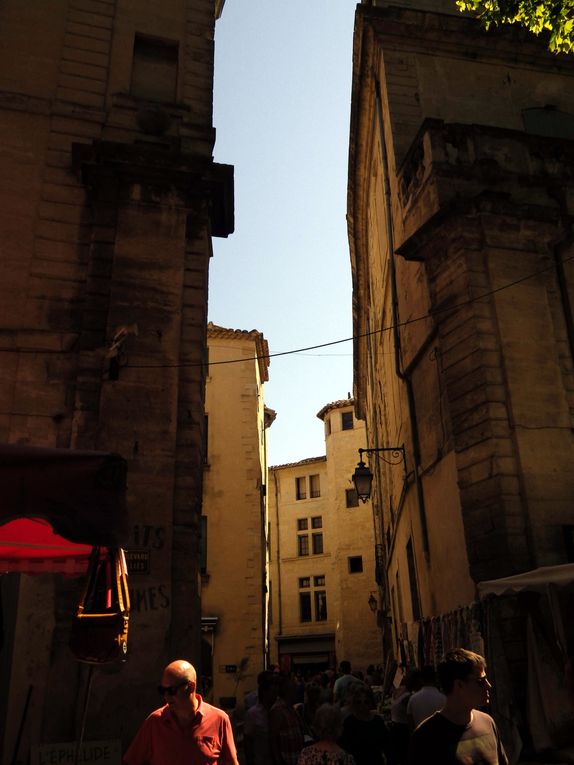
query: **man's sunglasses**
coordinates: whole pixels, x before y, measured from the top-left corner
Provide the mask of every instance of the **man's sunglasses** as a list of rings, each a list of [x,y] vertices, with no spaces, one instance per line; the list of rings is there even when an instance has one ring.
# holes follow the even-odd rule
[[[184,680],[177,684],[169,686],[165,686],[159,685],[157,687],[158,693],[164,697],[164,695],[175,696],[178,690],[183,687],[188,685],[190,681],[188,680]]]

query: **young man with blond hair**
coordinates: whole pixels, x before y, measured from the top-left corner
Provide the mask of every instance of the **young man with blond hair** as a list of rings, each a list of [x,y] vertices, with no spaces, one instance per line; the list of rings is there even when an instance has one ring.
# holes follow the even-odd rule
[[[421,723],[411,735],[407,765],[509,765],[495,722],[491,716],[480,710],[489,702],[489,692],[492,687],[486,675],[486,663],[483,657],[476,653],[460,648],[447,653],[438,668],[439,681],[446,696],[443,708]]]

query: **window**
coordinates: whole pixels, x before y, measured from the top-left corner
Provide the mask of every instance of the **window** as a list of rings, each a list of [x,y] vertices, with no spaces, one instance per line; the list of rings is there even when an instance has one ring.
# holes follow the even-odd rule
[[[353,412],[342,412],[341,415],[341,424],[342,430],[348,430],[353,429]]]
[[[308,622],[312,621],[311,606],[311,593],[306,592],[304,593],[299,593],[299,597],[300,619],[301,622]]]
[[[320,497],[320,488],[319,475],[309,475],[310,493],[310,498],[316,498]]]
[[[327,611],[326,592],[324,591],[315,590],[314,594],[315,608],[315,621],[327,621]]]
[[[418,586],[416,576],[416,568],[414,556],[414,552],[411,539],[409,539],[406,548],[409,580],[413,618],[416,622],[420,617],[420,603],[418,591]]]
[[[208,446],[209,424],[209,415],[205,414],[204,417],[204,424],[203,431],[201,435],[201,446],[202,462],[204,466],[208,466]]]
[[[553,138],[570,139],[574,138],[574,115],[547,106],[542,108],[538,107],[530,108],[522,110],[522,117],[525,131],[529,133]]]
[[[158,102],[175,102],[177,90],[178,60],[178,43],[174,41],[166,41],[155,38],[141,36],[136,34],[134,42],[132,70],[130,92],[136,97]]]
[[[268,605],[269,623],[273,625],[273,608],[272,587],[272,583],[273,582],[269,581],[268,590]]]
[[[331,421],[329,417],[328,416],[325,420],[325,432],[328,437],[331,433]]]
[[[297,556],[308,556],[310,553],[310,543],[309,536],[306,532],[309,528],[314,529],[322,529],[322,516],[316,516],[309,518],[301,518],[297,519]],[[322,532],[311,533],[311,549],[313,555],[319,555],[324,553],[323,535]]]
[[[346,507],[349,508],[354,507],[358,507],[359,503],[358,496],[355,488],[351,489],[346,489]]]
[[[311,577],[303,577],[299,578],[299,600],[300,622],[321,621],[327,621],[327,607],[325,585],[325,575],[318,575]],[[311,579],[313,583],[313,588],[311,592]]]
[[[363,563],[362,556],[352,556],[348,558],[348,569],[350,574],[359,573],[363,572]]]
[[[208,530],[207,521],[207,516],[203,515],[201,516],[200,535],[200,549],[199,553],[200,567],[200,573],[204,575],[207,571],[207,528]]]
[[[299,500],[306,499],[307,496],[306,491],[306,481],[305,477],[299,477],[295,479],[296,483],[296,499]]]

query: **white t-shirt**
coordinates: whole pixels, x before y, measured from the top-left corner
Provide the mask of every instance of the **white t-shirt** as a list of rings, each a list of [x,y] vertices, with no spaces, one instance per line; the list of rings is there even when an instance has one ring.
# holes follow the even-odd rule
[[[407,711],[407,716],[412,717],[415,728],[424,720],[443,708],[446,700],[446,696],[434,686],[423,686],[422,689],[412,694],[408,702]]]

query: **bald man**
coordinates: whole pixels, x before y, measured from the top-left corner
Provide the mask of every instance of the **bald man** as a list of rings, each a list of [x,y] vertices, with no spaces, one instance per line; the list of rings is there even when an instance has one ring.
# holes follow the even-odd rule
[[[193,666],[185,660],[178,660],[165,667],[158,690],[166,703],[150,714],[141,727],[124,756],[124,765],[216,765],[238,765],[236,750],[229,718],[226,713],[206,703],[196,691],[196,672]]]

